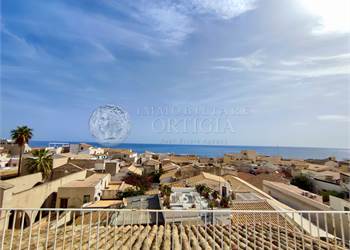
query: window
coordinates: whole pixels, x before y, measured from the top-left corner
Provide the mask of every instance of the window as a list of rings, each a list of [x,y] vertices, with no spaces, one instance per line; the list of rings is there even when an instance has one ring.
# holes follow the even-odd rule
[[[90,195],[84,195],[83,198],[83,203],[88,203],[90,200]]]
[[[350,208],[348,207],[344,207],[344,211],[350,211]]]
[[[68,199],[66,198],[61,198],[60,201],[60,208],[67,208],[68,206]]]

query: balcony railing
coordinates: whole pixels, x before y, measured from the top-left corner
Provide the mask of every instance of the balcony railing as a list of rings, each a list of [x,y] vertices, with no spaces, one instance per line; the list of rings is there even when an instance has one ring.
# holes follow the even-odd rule
[[[281,211],[193,210],[140,210],[118,209],[0,209],[0,233],[1,249],[144,249],[274,249],[349,249],[350,243],[350,211]]]

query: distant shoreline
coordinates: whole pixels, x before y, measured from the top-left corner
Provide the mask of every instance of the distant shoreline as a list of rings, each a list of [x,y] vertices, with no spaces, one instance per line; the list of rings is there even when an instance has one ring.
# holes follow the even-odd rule
[[[131,149],[137,153],[141,153],[147,150],[159,153],[191,154],[209,157],[223,157],[224,154],[229,153],[234,153],[246,149],[256,150],[258,154],[269,155],[280,155],[285,158],[306,159],[324,159],[331,156],[335,156],[339,160],[350,159],[350,149],[332,148],[302,147],[269,146],[247,146],[237,145],[233,146],[229,145],[197,145],[175,144],[154,144],[132,143],[123,143],[111,146],[101,145],[95,142],[89,142],[83,141],[96,147],[103,147],[124,148]],[[36,140],[30,142],[30,146],[48,146],[48,142],[80,143],[72,141],[35,141]]]

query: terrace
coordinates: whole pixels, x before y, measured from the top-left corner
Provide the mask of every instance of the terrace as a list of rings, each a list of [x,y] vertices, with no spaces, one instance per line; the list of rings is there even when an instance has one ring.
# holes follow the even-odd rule
[[[236,210],[141,210],[128,209],[10,209],[1,209],[1,249],[92,249],[199,249],[348,249],[350,245],[350,236],[348,231],[350,218],[350,211],[299,211],[289,210],[280,211],[264,210],[258,211]],[[193,213],[200,215],[195,223],[168,221],[163,219],[164,214],[176,213],[184,216]],[[24,228],[24,222],[27,216],[31,216],[39,210],[39,218],[28,226]],[[116,214],[120,218],[126,218],[120,223],[115,223]],[[318,218],[315,224],[311,222],[310,217]],[[320,218],[324,218],[326,222],[323,226]],[[154,219],[144,219],[150,217]],[[339,222],[339,227],[335,226]]]

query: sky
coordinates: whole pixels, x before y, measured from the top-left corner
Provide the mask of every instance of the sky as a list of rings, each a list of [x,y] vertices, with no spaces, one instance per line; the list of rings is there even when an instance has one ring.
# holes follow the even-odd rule
[[[108,104],[117,105],[129,114],[130,130],[125,142],[144,143],[299,146],[350,148],[350,1],[346,0],[216,0],[136,1],[98,0],[93,1],[43,0],[3,0],[2,4],[1,31],[1,98],[0,137],[8,137],[10,130],[19,125],[27,125],[34,129],[34,140],[69,141],[94,141],[89,129],[89,119],[95,108]]]

